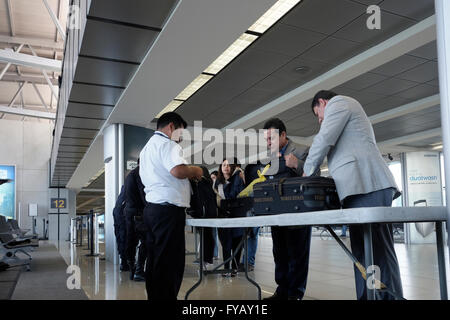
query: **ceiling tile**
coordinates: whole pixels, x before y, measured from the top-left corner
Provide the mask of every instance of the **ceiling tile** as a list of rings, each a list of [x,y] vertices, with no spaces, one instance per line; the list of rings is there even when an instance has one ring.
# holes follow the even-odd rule
[[[354,41],[364,43],[371,43],[373,44],[378,43],[402,31],[416,23],[414,20],[402,17],[392,14],[386,12],[382,12],[381,30],[371,30],[367,28],[367,15],[365,14],[357,19],[334,34],[335,37]]]
[[[420,65],[412,69],[397,75],[396,74],[396,78],[408,80],[423,83],[430,81],[438,77],[438,66],[437,62],[433,61],[428,62]]]
[[[100,105],[90,104],[86,104],[69,102],[66,113],[67,116],[82,117],[89,118],[102,119],[106,120],[109,115],[113,109],[113,107]]]
[[[368,72],[361,75],[341,85],[345,87],[355,90],[362,90],[381,82],[387,79],[387,77],[381,75]]]
[[[394,96],[390,96],[368,104],[363,104],[363,107],[367,115],[369,116],[383,112],[393,108],[401,106],[411,101],[408,99],[403,98]]]
[[[417,20],[422,20],[434,14],[434,0],[413,0],[413,4],[411,0],[384,0],[380,5],[381,9],[403,16],[411,18]]]
[[[362,5],[357,3],[345,0],[304,0],[281,20],[283,23],[318,32],[330,35],[332,34],[344,26],[349,22],[366,12],[367,6]]]
[[[313,47],[307,50],[301,57],[315,61],[319,61],[328,63],[336,65],[342,62],[351,58],[359,53],[363,48],[360,43],[355,42],[337,38],[329,37]]]
[[[115,105],[124,89],[120,89],[111,87],[104,87],[96,86],[81,84],[74,83],[71,91],[69,100],[71,101],[85,103],[103,104],[108,105]]]
[[[122,0],[97,0],[92,2],[88,15],[92,16],[134,24],[151,27],[161,27],[172,10],[173,6],[179,1],[175,0],[154,0],[150,1],[146,0],[128,0],[125,2]]]
[[[437,45],[436,41],[431,41],[431,42],[408,53],[410,55],[430,60],[437,60]]]
[[[398,93],[395,95],[404,98],[415,100],[417,100],[434,95],[438,93],[439,93],[439,88],[437,87],[424,84],[422,86],[422,84],[406,90]]]
[[[63,130],[61,136],[61,137],[80,138],[90,138],[92,139],[97,135],[98,131],[98,130],[77,129],[67,128],[63,128]]]
[[[64,125],[66,127],[72,128],[89,129],[100,129],[103,124],[106,121],[102,120],[94,119],[79,118],[66,116],[65,118]]]
[[[387,76],[394,76],[401,73],[411,69],[428,61],[425,59],[409,55],[403,55],[370,71],[373,73],[381,74]]]
[[[280,23],[274,26],[262,37],[253,44],[251,48],[254,49],[278,53],[294,57],[299,55],[314,45],[318,43],[326,37],[326,35],[311,31],[305,30]]]
[[[86,30],[90,31],[84,33],[80,54],[83,55],[99,57],[126,61],[138,63],[142,61],[159,32],[151,30],[143,29],[100,21],[95,21],[87,19]]]
[[[401,79],[391,78],[386,80],[385,80],[368,88],[367,87],[367,91],[387,96],[392,95],[410,88],[417,85],[417,83],[415,82],[410,81]]]
[[[83,57],[79,57],[76,70],[75,75],[73,80],[77,82],[84,82],[102,85],[126,87],[128,85],[129,81],[136,71],[139,66],[132,64],[124,63],[95,59]]]

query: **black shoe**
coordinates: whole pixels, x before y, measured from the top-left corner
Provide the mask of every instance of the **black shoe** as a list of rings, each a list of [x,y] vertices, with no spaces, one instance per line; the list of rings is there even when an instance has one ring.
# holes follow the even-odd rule
[[[287,300],[288,298],[287,296],[281,295],[279,295],[276,291],[272,296],[264,298],[263,300],[276,301]]]
[[[134,279],[132,280],[139,282],[145,281],[145,276],[141,273],[137,273],[134,275]]]
[[[302,298],[298,296],[288,296],[288,300],[302,300]]]

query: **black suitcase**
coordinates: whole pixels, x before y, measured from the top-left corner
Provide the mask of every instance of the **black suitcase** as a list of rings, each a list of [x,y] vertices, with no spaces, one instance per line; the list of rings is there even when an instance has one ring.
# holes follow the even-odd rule
[[[220,204],[219,217],[228,218],[245,217],[253,215],[252,213],[253,209],[254,199],[251,197],[241,197],[243,198],[229,199],[221,199]]]
[[[341,207],[334,180],[330,178],[320,177],[296,177],[292,178],[288,178],[274,179],[259,183],[254,186],[254,215],[264,215],[302,212],[338,209]]]

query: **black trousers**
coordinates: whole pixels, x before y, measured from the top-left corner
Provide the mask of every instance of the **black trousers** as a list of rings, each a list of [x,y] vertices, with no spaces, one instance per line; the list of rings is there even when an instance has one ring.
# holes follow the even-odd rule
[[[225,261],[231,257],[234,253],[234,257],[231,263],[231,267],[236,270],[238,269],[241,255],[242,251],[242,245],[239,249],[237,248],[243,236],[233,237],[233,231],[229,228],[218,228],[218,234],[222,247],[223,261]],[[224,269],[230,269],[230,261],[224,265]]]
[[[185,224],[185,208],[178,207],[173,205],[164,205],[148,203],[144,210],[144,221],[148,230],[146,236],[147,257],[146,280],[146,285],[147,295],[149,300],[176,300],[182,282],[185,264],[185,236],[184,232]]]
[[[142,227],[137,229],[138,224],[134,221],[137,214],[134,210],[126,210],[127,239],[126,248],[126,256],[129,264],[134,264],[136,259],[136,253],[137,247],[140,241],[138,253],[138,262],[136,268],[136,270],[138,273],[143,271],[147,255],[147,251],[145,247],[145,232],[141,231]],[[141,221],[140,224],[144,224]]]
[[[388,287],[397,294],[402,296],[403,294],[399,267],[394,247],[394,242],[392,228],[392,224],[382,224],[378,223],[372,225],[373,260],[375,265],[379,267],[381,272],[380,279]],[[343,208],[375,207],[380,206],[385,206],[390,207],[392,203],[392,189],[385,189],[366,194],[350,196],[343,200]],[[364,243],[363,225],[350,225],[350,236],[352,252],[359,262],[365,266]],[[354,267],[357,300],[367,300],[367,295],[366,282],[362,277],[359,271]],[[381,293],[381,299],[386,300],[392,300],[395,298],[387,293]]]
[[[278,286],[276,291],[278,295],[284,297],[293,296],[291,297],[303,298],[306,288],[309,264],[310,247],[312,227],[305,227],[294,228],[282,227],[271,227],[273,246],[273,252],[275,264],[275,280]]]

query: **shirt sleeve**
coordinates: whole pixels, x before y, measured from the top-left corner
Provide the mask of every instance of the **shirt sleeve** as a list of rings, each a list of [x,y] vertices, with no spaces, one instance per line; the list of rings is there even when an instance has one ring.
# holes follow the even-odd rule
[[[162,165],[163,165],[165,169],[170,172],[173,168],[177,166],[182,164],[186,165],[188,164],[186,160],[182,157],[183,152],[181,146],[175,142],[174,141],[170,141],[170,142],[166,144],[164,148],[162,148],[162,154],[161,154],[163,161]]]

